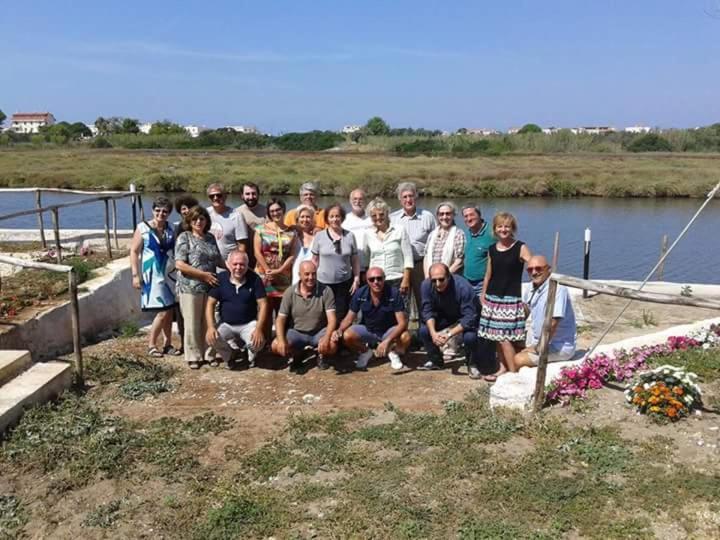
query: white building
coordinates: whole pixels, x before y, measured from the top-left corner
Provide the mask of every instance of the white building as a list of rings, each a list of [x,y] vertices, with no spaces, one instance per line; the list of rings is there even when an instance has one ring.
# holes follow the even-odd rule
[[[238,133],[249,133],[258,134],[258,129],[254,126],[247,126],[238,125],[234,126],[224,126],[224,129],[232,130]]]
[[[147,135],[149,134],[152,127],[153,123],[149,122],[144,122],[146,123],[142,123],[138,124],[138,128],[140,133]]]
[[[575,134],[585,134],[598,135],[612,133],[617,131],[614,127],[606,126],[585,126],[583,127],[571,128],[571,131]]]
[[[201,133],[208,130],[209,129],[203,126],[190,125],[186,125],[188,126],[184,126],[185,131],[193,138],[197,138]]]
[[[510,128],[509,128],[507,133],[510,135],[518,134],[521,128],[516,127],[512,127]]]
[[[561,130],[562,129],[554,126],[550,126],[552,127],[542,128],[542,133],[549,135],[555,134]]]
[[[86,122],[85,126],[90,130],[91,134],[92,137],[96,137],[98,135],[99,131],[95,124],[87,124]]]
[[[355,133],[361,130],[363,126],[357,125],[346,125],[342,128],[341,133],[346,134],[350,134]]]
[[[488,128],[467,128],[466,131],[467,134],[472,135],[487,136],[498,135],[501,133],[497,130]]]
[[[10,128],[15,132],[28,134],[39,133],[40,127],[47,126],[55,124],[56,120],[52,114],[48,112],[41,112],[39,113],[16,113],[12,116]]]
[[[647,126],[639,126],[635,125],[637,126],[631,126],[624,128],[624,131],[628,133],[637,133],[635,134],[644,133],[649,133],[651,130],[651,128]]]

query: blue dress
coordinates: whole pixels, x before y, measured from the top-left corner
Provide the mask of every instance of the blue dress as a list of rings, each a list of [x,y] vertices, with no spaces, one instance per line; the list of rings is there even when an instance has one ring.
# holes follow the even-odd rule
[[[141,311],[161,311],[173,308],[176,304],[175,291],[175,279],[170,275],[174,270],[174,261],[173,252],[175,240],[174,232],[171,227],[166,227],[162,236],[146,222],[137,225],[143,240],[143,249],[141,257],[142,284],[141,289]]]

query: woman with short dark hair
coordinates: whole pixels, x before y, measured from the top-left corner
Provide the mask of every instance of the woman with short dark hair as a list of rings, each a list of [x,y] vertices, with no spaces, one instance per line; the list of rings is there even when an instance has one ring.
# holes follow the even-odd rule
[[[173,309],[176,305],[175,286],[170,275],[174,268],[173,253],[175,238],[173,231],[168,222],[168,217],[172,210],[172,205],[169,199],[160,195],[152,203],[153,218],[149,221],[144,221],[138,224],[133,236],[130,249],[133,287],[141,290],[141,310],[147,312],[155,312],[156,314],[149,333],[148,354],[153,357],[160,357],[164,354],[175,355],[181,354],[172,346],[171,335]],[[158,339],[162,333],[164,337],[164,344],[158,350]]]
[[[183,194],[175,198],[174,205],[176,211],[180,217],[179,221],[175,223],[175,228],[174,230],[176,238],[185,230],[184,219],[188,212],[194,207],[199,205],[199,201],[191,195],[187,194]]]
[[[185,359],[191,369],[198,369],[203,358],[205,346],[204,338],[205,332],[205,322],[204,315],[209,289],[219,283],[215,273],[217,267],[224,268],[225,264],[222,258],[214,235],[209,233],[211,222],[208,210],[199,206],[193,206],[185,217],[185,232],[181,233],[176,242],[175,255],[176,266],[179,272],[177,278],[177,289],[182,313],[185,321],[184,346]],[[214,360],[211,364],[217,365]]]

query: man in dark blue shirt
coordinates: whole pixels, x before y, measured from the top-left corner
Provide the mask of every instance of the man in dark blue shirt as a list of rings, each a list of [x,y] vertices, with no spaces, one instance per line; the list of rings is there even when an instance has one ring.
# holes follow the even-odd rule
[[[420,369],[432,370],[441,369],[444,365],[441,349],[452,339],[462,338],[470,378],[481,379],[480,365],[480,353],[477,333],[480,309],[479,300],[472,286],[464,277],[451,273],[444,263],[436,263],[429,268],[429,277],[421,284],[421,317],[423,322],[420,327],[419,334],[429,359]]]
[[[408,325],[404,302],[399,290],[386,284],[384,272],[380,267],[370,267],[366,273],[367,284],[356,291],[351,300],[349,311],[332,337],[335,343],[342,338],[346,346],[352,351],[359,353],[356,362],[356,367],[361,370],[365,370],[368,362],[374,353],[376,357],[381,358],[387,356],[390,360],[392,369],[401,369],[403,365],[400,355],[405,353],[410,343],[411,339],[407,329]],[[362,313],[362,324],[353,324],[358,313]]]
[[[248,269],[248,255],[244,252],[236,250],[229,254],[226,264],[229,271],[218,274],[219,285],[209,290],[205,313],[205,318],[207,327],[206,340],[222,357],[228,368],[232,368],[234,352],[247,345],[248,360],[252,368],[255,356],[265,345],[265,339],[262,330],[269,314],[269,309],[264,285],[258,275]],[[215,311],[218,301],[219,305],[220,324],[216,326]]]

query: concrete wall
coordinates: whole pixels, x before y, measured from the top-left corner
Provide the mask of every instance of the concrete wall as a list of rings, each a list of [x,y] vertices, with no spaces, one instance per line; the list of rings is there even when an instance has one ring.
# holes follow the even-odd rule
[[[124,322],[130,320],[139,320],[141,316],[139,292],[132,288],[129,256],[115,261],[102,269],[96,270],[99,276],[80,285],[79,303],[81,334],[85,340],[94,340],[97,335],[119,326]],[[34,361],[43,360],[72,351],[72,333],[70,303],[68,301],[36,315],[33,319],[17,324],[0,324],[0,349],[25,349],[30,351]]]

